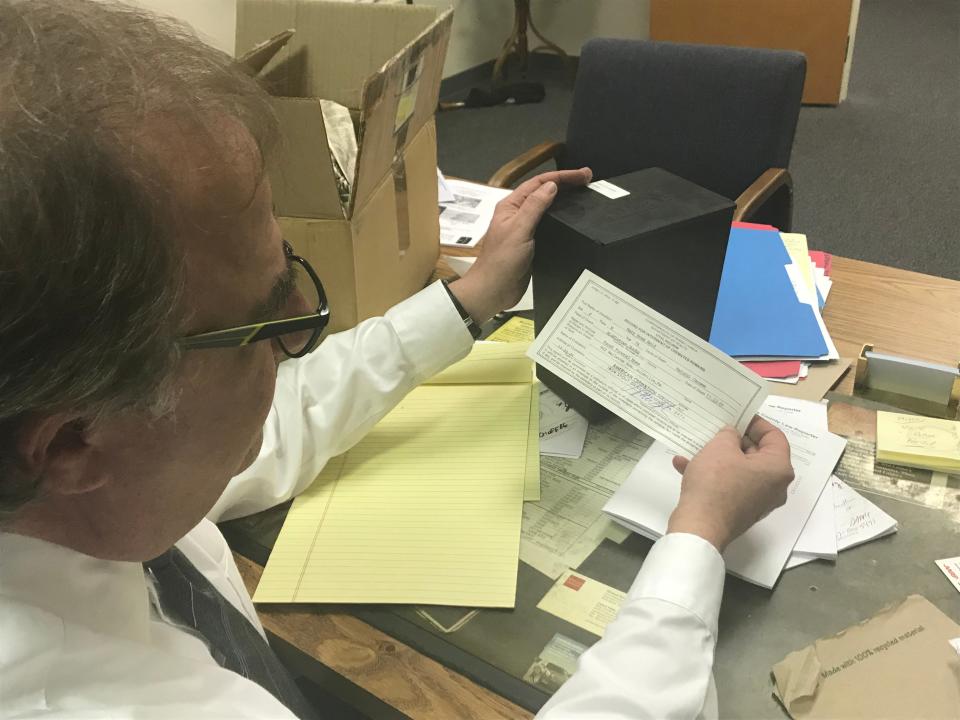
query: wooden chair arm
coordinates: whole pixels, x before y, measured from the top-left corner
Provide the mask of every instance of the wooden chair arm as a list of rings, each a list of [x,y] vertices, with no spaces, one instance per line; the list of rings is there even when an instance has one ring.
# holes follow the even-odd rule
[[[792,193],[792,179],[787,169],[780,168],[770,168],[754,181],[735,201],[736,206],[733,218],[734,221],[748,221],[775,191],[783,187],[788,188]]]
[[[538,144],[504,164],[488,179],[487,184],[499,188],[511,188],[517,180],[548,160],[557,157],[564,147],[564,142],[548,142]]]

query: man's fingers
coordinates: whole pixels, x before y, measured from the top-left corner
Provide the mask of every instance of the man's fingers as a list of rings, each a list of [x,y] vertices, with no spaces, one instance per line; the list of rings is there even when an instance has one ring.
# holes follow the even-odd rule
[[[734,445],[739,449],[741,442],[741,438],[739,433],[734,426],[724,426],[708,444],[713,444]]]
[[[589,183],[592,178],[592,171],[588,168],[583,168],[576,170],[552,171],[538,175],[526,181],[516,188],[504,201],[518,209],[528,197],[547,183],[570,185],[583,185]]]
[[[553,201],[557,193],[557,185],[553,182],[546,182],[529,195],[528,195],[521,206],[516,211],[515,220],[519,232],[526,237],[530,237],[542,217]]]
[[[789,444],[784,434],[772,424],[760,416],[755,416],[746,431],[746,436],[761,450],[784,451],[789,455]]]
[[[685,471],[689,461],[687,458],[680,456],[674,456],[672,462],[674,469],[682,475]]]

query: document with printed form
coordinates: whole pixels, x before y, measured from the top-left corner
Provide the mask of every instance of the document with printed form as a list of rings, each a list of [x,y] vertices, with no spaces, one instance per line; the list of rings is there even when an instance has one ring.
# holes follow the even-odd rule
[[[412,392],[352,449],[329,462],[313,485],[294,501],[253,599],[258,602],[387,603],[432,604],[477,607],[513,607],[515,596],[524,490],[539,497],[538,394],[523,344],[478,343],[469,357]]]
[[[767,394],[764,380],[700,338],[586,269],[532,344],[529,354],[534,360],[634,426],[681,454],[692,457],[724,426],[731,425],[744,432]]]

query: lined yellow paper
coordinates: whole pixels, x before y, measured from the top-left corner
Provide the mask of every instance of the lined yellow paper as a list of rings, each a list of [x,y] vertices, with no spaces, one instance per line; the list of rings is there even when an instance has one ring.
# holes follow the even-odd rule
[[[429,379],[427,384],[476,384],[529,383],[533,382],[533,364],[526,356],[529,343],[514,343],[480,342],[475,344],[467,357]]]
[[[354,448],[330,462],[313,485],[294,502],[253,598],[258,602],[291,602],[436,604],[481,607],[510,607],[514,606],[523,497],[534,485],[539,496],[538,394],[532,381],[532,364],[523,355],[525,346],[510,353],[492,349],[504,345],[478,343],[469,357],[436,378],[441,382],[417,387]],[[523,378],[522,382],[503,381],[498,378]],[[520,357],[525,365],[525,374],[518,368]]]
[[[539,408],[540,387],[537,381],[531,387],[528,428],[526,468],[524,482],[523,501],[539,501],[541,497],[540,481]]]
[[[956,421],[886,412],[877,412],[877,450],[876,459],[880,462],[897,464],[945,472],[960,472],[960,422]]]

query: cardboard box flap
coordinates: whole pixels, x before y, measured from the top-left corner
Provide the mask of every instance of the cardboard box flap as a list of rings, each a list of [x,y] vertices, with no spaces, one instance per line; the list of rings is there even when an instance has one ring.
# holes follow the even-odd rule
[[[361,108],[363,83],[435,22],[439,13],[435,7],[344,3],[324,0],[237,0],[236,48],[240,52],[289,28],[296,29],[296,34],[266,68],[266,78],[271,82],[274,94],[300,97],[313,96],[335,101],[350,108]],[[298,62],[288,63],[286,59],[298,56]]]
[[[348,211],[351,216],[359,208],[363,207],[383,176],[388,172],[409,141],[435,113],[453,15],[452,10],[446,10],[415,39],[391,58],[364,83],[358,140],[359,150],[356,168],[356,177]]]
[[[255,46],[237,59],[237,63],[254,75],[258,75],[275,55],[282,49],[293,36],[295,31],[290,28],[275,35],[269,39]]]
[[[344,214],[332,165],[320,100],[315,98],[274,98],[273,104],[284,132],[280,149],[269,167],[276,200],[284,215],[309,217],[343,218]]]
[[[435,113],[444,60],[452,23],[452,11],[425,6],[362,4],[309,0],[237,0],[237,49],[254,48],[240,57],[251,67],[259,66],[259,75],[274,97],[285,141],[278,167],[285,176],[276,183],[277,206],[284,215],[321,218],[349,218],[367,202],[382,179],[400,169],[397,188],[403,202],[402,154],[408,142]],[[318,99],[335,102],[348,108],[355,122],[358,147],[353,181],[341,204]],[[273,36],[265,43],[255,44],[268,34]]]

